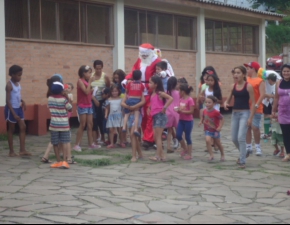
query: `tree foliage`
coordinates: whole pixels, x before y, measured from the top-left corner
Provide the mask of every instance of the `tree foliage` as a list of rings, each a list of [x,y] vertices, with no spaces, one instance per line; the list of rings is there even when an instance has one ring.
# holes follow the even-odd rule
[[[290,1],[288,0],[249,0],[249,2],[253,3],[253,8],[258,8],[263,5],[271,9],[272,8],[282,12],[283,11],[286,9],[290,8]]]
[[[274,10],[278,13],[280,13],[286,15],[283,19],[279,24],[278,26],[273,22],[269,21],[269,25],[268,25],[266,30],[267,38],[267,51],[268,53],[279,54],[282,52],[282,48],[283,44],[288,43],[290,43],[290,0],[247,0],[252,3],[253,3],[253,8],[257,8],[263,5],[267,7],[269,11]]]

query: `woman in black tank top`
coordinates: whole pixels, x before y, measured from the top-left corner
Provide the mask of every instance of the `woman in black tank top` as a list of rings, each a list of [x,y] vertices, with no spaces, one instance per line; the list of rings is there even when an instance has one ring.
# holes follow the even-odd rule
[[[225,110],[228,110],[231,101],[234,96],[234,102],[232,120],[231,126],[232,125],[231,131],[232,135],[232,140],[235,145],[240,151],[240,156],[237,162],[239,166],[239,168],[244,169],[246,168],[246,158],[250,155],[246,148],[246,137],[248,129],[252,124],[253,119],[255,112],[255,102],[254,91],[252,86],[246,82],[247,71],[245,67],[241,66],[234,69],[234,78],[235,82],[232,86],[231,92],[227,100],[224,104]],[[251,102],[251,105],[248,103]]]

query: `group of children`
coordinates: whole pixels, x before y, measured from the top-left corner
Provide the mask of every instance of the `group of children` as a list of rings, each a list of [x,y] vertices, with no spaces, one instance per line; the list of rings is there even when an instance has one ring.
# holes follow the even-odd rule
[[[91,66],[81,66],[78,72],[79,79],[77,83],[77,112],[80,124],[76,138],[76,144],[73,150],[82,151],[80,146],[84,131],[87,130],[88,138],[88,148],[94,150],[101,148],[99,141],[101,134],[108,134],[107,149],[116,148],[116,135],[119,135],[120,147],[126,147],[128,129],[131,137],[132,147],[132,163],[144,158],[141,149],[141,128],[142,116],[146,113],[151,115],[153,119],[154,137],[157,149],[156,156],[149,158],[153,161],[167,161],[163,149],[163,142],[162,137],[166,129],[167,133],[167,153],[173,153],[172,146],[173,139],[177,139],[182,148],[181,157],[185,160],[192,160],[192,133],[194,125],[194,116],[195,103],[191,95],[193,89],[184,78],[169,77],[166,73],[167,67],[167,62],[160,62],[156,67],[156,75],[150,78],[149,85],[151,96],[151,106],[147,112],[143,112],[142,107],[145,103],[144,91],[145,87],[141,81],[142,72],[138,70],[133,72],[133,80],[129,82],[125,88],[121,84],[125,77],[125,72],[120,70],[114,71],[112,84],[100,70],[100,79],[95,79]],[[57,163],[52,164],[51,168],[69,168],[69,164],[74,163],[71,157],[71,137],[69,121],[72,111],[73,96],[71,91],[75,88],[71,83],[65,84],[61,75],[57,74],[47,81],[48,89],[48,105],[51,115],[50,129],[51,133],[51,142],[46,153],[42,159],[43,163],[49,163],[48,155],[52,146],[55,152]],[[204,71],[202,76],[197,105],[200,110],[201,121],[199,126],[204,125],[206,144],[210,162],[214,160],[213,148],[221,152],[221,162],[226,161],[220,133],[224,124],[224,119],[220,112],[220,106],[223,102],[221,84],[214,68],[210,67]],[[25,150],[25,130],[24,115],[25,103],[22,99],[20,82],[22,73],[22,68],[18,66],[12,66],[9,71],[11,78],[6,87],[7,97],[7,104],[5,108],[5,115],[9,125],[9,135],[10,157],[17,156],[13,149],[13,135],[15,124],[18,123],[20,127],[20,156],[30,156],[31,154]],[[279,130],[274,121],[272,128],[278,134]],[[101,110],[103,117],[98,119],[96,112]],[[96,72],[100,64],[94,63]],[[100,119],[102,123],[101,127],[98,122]],[[63,159],[59,156],[62,151]],[[98,135],[93,133],[99,131]]]

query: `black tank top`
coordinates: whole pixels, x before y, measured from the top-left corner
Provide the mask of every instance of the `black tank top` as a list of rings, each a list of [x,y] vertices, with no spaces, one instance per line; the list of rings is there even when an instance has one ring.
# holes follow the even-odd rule
[[[248,91],[247,88],[248,83],[246,82],[244,87],[243,89],[239,91],[236,89],[237,85],[236,83],[233,90],[233,96],[235,97],[235,101],[233,109],[236,110],[249,110],[250,108],[250,96]]]

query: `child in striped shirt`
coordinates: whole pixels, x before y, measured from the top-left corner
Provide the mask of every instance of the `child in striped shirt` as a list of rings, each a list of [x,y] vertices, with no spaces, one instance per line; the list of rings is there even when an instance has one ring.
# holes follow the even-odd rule
[[[67,98],[62,95],[64,91],[64,85],[59,82],[54,82],[51,87],[51,94],[48,99],[48,105],[51,115],[51,120],[49,129],[51,132],[51,142],[54,147],[54,151],[57,159],[57,163],[51,165],[51,168],[62,168],[69,169],[69,166],[67,162],[67,158],[69,149],[69,145],[71,141],[70,128],[69,123],[68,112],[72,112],[72,106]],[[59,144],[63,144],[63,157],[64,161],[62,163],[61,160],[59,150],[58,148]]]

